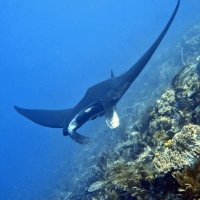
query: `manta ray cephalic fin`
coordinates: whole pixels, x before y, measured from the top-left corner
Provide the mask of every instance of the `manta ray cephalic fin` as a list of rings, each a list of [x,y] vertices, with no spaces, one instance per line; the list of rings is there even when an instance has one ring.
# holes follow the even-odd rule
[[[75,131],[72,132],[68,135],[76,142],[83,145],[88,145],[92,143],[92,140],[89,138],[80,134]]]
[[[107,110],[106,110],[105,114],[106,122],[109,128],[113,129],[119,126],[119,119],[118,115],[116,111],[116,106],[114,106],[112,107]]]

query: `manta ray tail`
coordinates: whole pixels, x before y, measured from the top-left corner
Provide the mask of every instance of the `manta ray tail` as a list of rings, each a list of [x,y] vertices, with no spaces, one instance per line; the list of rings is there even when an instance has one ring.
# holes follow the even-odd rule
[[[64,126],[64,122],[67,117],[68,117],[71,112],[72,109],[56,110],[42,110],[30,109],[26,109],[15,106],[14,105],[15,110],[22,115],[32,121],[38,124],[46,127],[57,128],[63,128]]]

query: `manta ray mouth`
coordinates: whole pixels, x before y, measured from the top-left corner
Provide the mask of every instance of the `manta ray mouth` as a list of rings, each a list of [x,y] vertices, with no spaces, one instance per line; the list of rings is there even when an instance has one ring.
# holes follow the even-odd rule
[[[91,142],[91,139],[76,132],[77,127],[78,129],[78,124],[77,122],[78,114],[70,123],[68,127],[68,131],[69,135],[74,141],[84,145],[88,145],[91,144],[92,140]]]
[[[102,105],[98,103],[94,103],[96,104],[93,104],[87,107],[81,111],[73,118],[69,124],[68,129],[69,132],[77,129],[83,125],[85,123],[90,120],[92,120],[98,117],[100,117],[104,115],[104,110]]]
[[[94,103],[96,104],[93,104],[84,109],[75,116],[71,121],[68,126],[68,133],[71,138],[75,141],[81,144],[89,144],[91,143],[91,139],[78,133],[77,132],[76,130],[82,126],[85,123],[90,120],[92,120],[98,117],[100,117],[104,115],[104,113],[102,105],[98,103]]]
[[[73,118],[68,127],[68,132],[71,133],[75,130],[77,129],[77,121],[76,123],[77,116],[74,118]]]

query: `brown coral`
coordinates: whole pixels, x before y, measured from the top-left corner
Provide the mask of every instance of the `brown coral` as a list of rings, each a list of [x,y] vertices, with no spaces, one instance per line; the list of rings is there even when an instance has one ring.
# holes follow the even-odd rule
[[[200,198],[200,161],[199,161],[192,167],[186,167],[181,171],[176,171],[172,173],[172,176],[177,180],[180,185],[179,189],[178,190],[181,196],[183,196],[186,198],[191,199],[195,199]]]

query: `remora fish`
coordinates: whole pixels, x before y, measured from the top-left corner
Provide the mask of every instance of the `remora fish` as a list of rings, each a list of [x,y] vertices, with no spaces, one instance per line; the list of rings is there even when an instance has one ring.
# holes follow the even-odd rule
[[[127,71],[119,76],[115,77],[111,71],[111,78],[108,79],[94,85],[87,90],[84,96],[77,105],[73,108],[61,110],[46,110],[26,109],[14,106],[17,112],[34,122],[43,126],[55,128],[63,128],[63,135],[67,136],[68,135],[75,141],[81,144],[88,144],[92,141],[89,138],[77,133],[77,129],[81,127],[86,122],[97,117],[105,116],[106,122],[111,129],[116,128],[119,124],[119,118],[116,111],[116,106],[117,102],[121,99],[124,94],[144,68],[152,56],[167,32],[178,10],[180,4],[180,0],[178,0],[177,4],[168,22],[163,30],[155,41],[150,47],[136,63]]]

